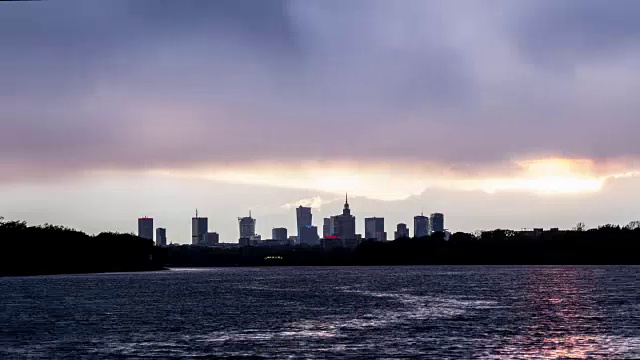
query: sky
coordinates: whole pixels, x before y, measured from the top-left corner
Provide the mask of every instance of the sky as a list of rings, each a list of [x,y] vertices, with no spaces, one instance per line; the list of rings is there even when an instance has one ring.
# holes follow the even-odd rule
[[[359,233],[364,231],[364,216],[383,216],[390,235],[399,221],[410,224],[417,213],[443,212],[450,231],[472,231],[497,228],[570,227],[581,221],[592,227],[607,223],[623,224],[640,218],[640,102],[636,101],[640,88],[640,2],[633,0],[606,1],[506,0],[402,0],[210,0],[53,0],[37,2],[1,2],[0,12],[0,216],[32,222],[64,224],[93,234],[103,231],[136,232],[138,216],[154,217],[156,226],[166,227],[169,242],[190,243],[190,219],[196,212],[209,218],[210,231],[219,231],[222,241],[238,242],[237,217],[252,213],[257,219],[257,232],[268,239],[274,226],[295,229],[295,205],[313,206],[314,223],[321,228],[322,217],[340,213],[347,191]]]

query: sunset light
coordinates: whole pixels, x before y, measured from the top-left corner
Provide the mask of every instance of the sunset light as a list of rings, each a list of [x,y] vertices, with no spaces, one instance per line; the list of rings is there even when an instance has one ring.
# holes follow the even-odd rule
[[[0,321],[2,328],[0,358],[71,359],[230,357],[265,358],[323,358],[510,359],[557,358],[640,359],[640,175],[640,0],[497,0],[384,0],[0,0],[0,121]]]
[[[623,172],[609,172],[598,170],[593,161],[586,159],[550,158],[518,161],[498,167],[493,165],[494,170],[483,170],[471,175],[453,172],[435,164],[429,164],[414,168],[407,164],[359,164],[359,168],[346,163],[338,163],[334,166],[327,164],[299,164],[295,166],[284,163],[276,164],[255,164],[214,169],[169,170],[159,172],[175,176],[193,178],[202,178],[229,183],[263,185],[283,188],[315,190],[339,195],[345,192],[358,196],[387,201],[401,200],[413,195],[417,195],[428,189],[441,189],[459,191],[479,191],[491,194],[503,192],[517,192],[544,195],[555,195],[592,193],[601,190],[607,179],[636,176],[637,172],[628,170]]]
[[[493,193],[501,191],[523,191],[541,194],[569,194],[593,192],[600,190],[608,176],[597,176],[593,174],[593,161],[581,159],[576,160],[572,159],[553,158],[516,162],[521,169],[520,173],[511,178],[483,179],[481,189],[489,193]]]

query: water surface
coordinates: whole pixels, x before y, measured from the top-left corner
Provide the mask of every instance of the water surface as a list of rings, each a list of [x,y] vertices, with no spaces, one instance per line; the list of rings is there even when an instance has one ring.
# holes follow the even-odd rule
[[[392,358],[412,356],[435,358],[640,358],[640,267],[492,267],[486,266],[444,267],[341,267],[236,268],[177,270],[164,272],[0,278],[0,358],[32,358],[43,357],[60,359],[153,357],[182,358],[257,356],[272,358],[381,357]]]

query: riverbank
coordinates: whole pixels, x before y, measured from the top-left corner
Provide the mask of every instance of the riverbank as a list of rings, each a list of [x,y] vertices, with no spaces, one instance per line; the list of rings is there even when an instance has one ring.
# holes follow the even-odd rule
[[[84,270],[54,271],[43,271],[35,272],[37,271],[18,272],[0,273],[0,277],[13,277],[36,276],[59,275],[69,275],[92,274],[115,273],[126,273],[147,272],[166,271],[171,270],[167,267],[152,267],[148,268],[139,268],[133,269],[129,268],[119,269],[112,269],[90,270]]]

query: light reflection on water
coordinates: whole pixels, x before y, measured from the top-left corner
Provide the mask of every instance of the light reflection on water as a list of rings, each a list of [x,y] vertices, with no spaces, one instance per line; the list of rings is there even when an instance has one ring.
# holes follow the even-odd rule
[[[390,267],[386,268],[286,268],[197,270],[138,274],[114,274],[0,279],[0,349],[0,358],[42,357],[61,358],[163,357],[250,356],[279,357],[377,357],[486,358],[505,359],[640,358],[640,314],[638,284],[639,267]]]

